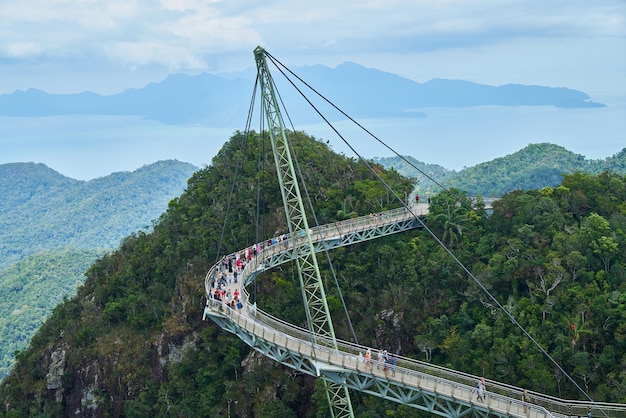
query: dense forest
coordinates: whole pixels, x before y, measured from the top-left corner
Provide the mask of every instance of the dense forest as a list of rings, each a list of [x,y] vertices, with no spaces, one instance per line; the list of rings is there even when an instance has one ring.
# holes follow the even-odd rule
[[[427,225],[482,285],[478,285],[426,230],[417,230],[332,251],[334,269],[360,343],[563,398],[582,399],[582,395],[522,334],[482,289],[488,291],[594,400],[626,403],[626,177],[607,171],[599,174],[567,173],[558,186],[508,193],[493,204],[493,213],[488,217],[480,203],[460,189],[448,189],[432,196]],[[207,270],[220,256],[268,237],[286,228],[270,147],[255,134],[236,133],[214,159],[212,165],[193,174],[184,193],[172,202],[151,231],[140,231],[126,238],[118,250],[102,257],[90,269],[75,298],[65,299],[34,336],[28,348],[19,353],[12,373],[0,384],[1,416],[194,416],[328,417],[328,408],[317,381],[267,360],[212,323],[201,319],[204,303],[203,280]],[[414,186],[397,172],[372,163],[376,176],[361,162],[335,154],[323,143],[298,132],[291,135],[307,189],[320,224],[395,207],[394,195],[375,180],[380,175],[400,197]],[[294,324],[304,324],[301,293],[291,264],[265,273],[254,286],[260,307]],[[351,394],[357,417],[421,417],[427,414],[356,392]],[[335,288],[326,290],[338,336],[347,340],[349,333]]]
[[[447,169],[435,164],[427,164],[416,160],[412,157],[397,157],[377,158],[376,161],[388,168],[392,167],[405,176],[413,178],[418,182],[418,193],[425,196],[440,192],[442,185],[446,188],[455,188],[466,191],[470,196],[498,197],[515,190],[524,190],[539,189],[546,186],[556,187],[561,183],[564,174],[582,173],[599,174],[605,171],[610,171],[617,174],[626,174],[626,148],[614,155],[601,160],[591,160],[557,145],[548,143],[531,144],[512,154],[457,171]]]
[[[88,181],[70,179],[42,164],[26,163],[14,163],[0,165],[0,268],[0,379],[7,375],[14,362],[14,351],[24,349],[37,329],[64,298],[74,296],[78,285],[83,284],[85,271],[102,255],[118,247],[122,239],[135,231],[149,229],[167,207],[169,201],[184,191],[188,179],[197,168],[191,164],[169,160],[147,165],[133,172],[121,172]]]

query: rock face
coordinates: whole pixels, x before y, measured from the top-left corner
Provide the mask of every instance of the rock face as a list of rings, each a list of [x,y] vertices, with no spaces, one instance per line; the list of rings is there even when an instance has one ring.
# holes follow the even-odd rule
[[[125,400],[135,398],[137,394],[146,389],[137,385],[130,377],[118,376],[114,382],[107,378],[120,366],[119,361],[120,351],[114,350],[112,357],[104,356],[89,359],[81,364],[70,366],[68,361],[70,349],[65,343],[62,336],[49,348],[42,359],[42,367],[47,368],[46,379],[47,397],[62,405],[64,413],[76,416],[97,418],[108,416],[119,416],[123,414]],[[152,372],[161,383],[166,379],[168,367],[181,361],[187,351],[196,349],[195,337],[193,333],[186,336],[173,337],[165,333],[152,342],[146,343],[145,347],[151,352],[148,356]]]
[[[57,402],[61,402],[63,398],[64,388],[63,390],[62,378],[65,372],[66,358],[66,350],[60,346],[50,354],[50,362],[48,368],[48,372],[46,375],[46,388],[51,391],[54,391],[54,397]]]
[[[404,339],[399,339],[392,336],[397,335],[402,335],[400,331],[403,323],[404,312],[397,312],[393,309],[385,309],[380,312],[379,317],[381,322],[376,331],[375,343],[381,347],[397,354],[401,354],[403,348],[408,341]]]

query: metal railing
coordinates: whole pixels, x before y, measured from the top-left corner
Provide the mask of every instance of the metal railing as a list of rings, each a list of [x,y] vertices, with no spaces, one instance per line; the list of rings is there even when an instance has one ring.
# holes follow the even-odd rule
[[[245,287],[241,287],[241,299],[245,307],[241,313],[212,298],[212,283],[220,266],[221,261],[210,269],[205,278],[205,289],[208,297],[207,307],[226,316],[237,322],[251,320],[271,331],[293,340],[302,345],[310,345],[311,352],[317,357],[330,358],[330,354],[357,359],[361,358],[369,348],[373,354],[376,349],[341,340],[336,341],[338,350],[334,350],[332,341],[322,336],[315,336],[316,345],[312,345],[313,337],[309,330],[294,325],[272,316],[249,303],[250,296]],[[536,416],[587,416],[590,412],[593,416],[626,417],[626,404],[565,400],[492,380],[486,380],[488,397],[494,401],[507,402],[519,410],[529,411],[534,409]],[[402,356],[396,356],[397,360],[396,368],[401,376],[416,376],[422,379],[433,379],[442,384],[455,384],[458,389],[473,392],[478,378],[480,377]],[[416,215],[413,210],[409,211],[403,208],[381,213],[312,228],[312,237],[316,242],[340,236],[346,233],[375,227],[386,223],[397,222]],[[245,264],[241,274],[241,283],[254,270],[264,270],[263,260],[279,253],[291,250],[298,246],[298,236],[283,239],[272,245],[266,245],[269,240],[263,243],[261,253]],[[376,367],[376,359],[372,357],[372,365]],[[344,366],[345,361],[338,365]]]

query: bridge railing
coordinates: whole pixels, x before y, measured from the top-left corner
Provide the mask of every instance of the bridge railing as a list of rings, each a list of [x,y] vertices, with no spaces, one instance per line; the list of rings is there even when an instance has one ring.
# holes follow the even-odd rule
[[[486,397],[508,403],[517,410],[534,409],[545,410],[545,416],[560,416],[585,417],[590,411],[593,417],[607,416],[611,418],[626,417],[626,408],[624,404],[608,403],[592,403],[581,401],[567,401],[532,391],[527,391],[524,395],[524,390],[517,387],[486,379],[487,388]],[[240,314],[226,307],[221,308],[221,312],[240,320],[247,317],[271,330],[288,338],[311,347],[315,357],[324,360],[329,359],[331,354],[349,358],[356,364],[356,370],[366,371],[366,363],[359,363],[368,348],[372,351],[371,368],[383,367],[377,361],[376,355],[377,351],[369,347],[352,343],[347,341],[337,340],[337,349],[333,348],[333,341],[322,336],[313,336],[309,330],[294,325],[273,316],[251,305],[246,302],[246,312]],[[396,369],[399,375],[414,376],[422,380],[434,381],[435,386],[440,386],[456,384],[455,389],[469,391],[474,393],[476,384],[479,377],[406,357],[396,355],[397,361]],[[243,288],[242,297],[245,301],[249,301],[249,293]],[[346,365],[347,361],[337,361],[336,365]]]
[[[488,394],[496,394],[511,399],[525,400],[528,405],[536,405],[565,416],[586,416],[590,411],[593,416],[626,417],[626,405],[614,403],[605,403],[565,400],[532,391],[525,391],[521,388],[491,380],[486,380]],[[312,228],[310,232],[314,241],[319,241],[342,235],[349,232],[360,231],[378,225],[410,218],[425,213],[417,213],[414,206],[409,212],[405,207],[375,215],[369,215]],[[250,304],[250,297],[244,286],[241,291],[247,314],[253,316],[255,320],[281,333],[296,339],[313,343],[314,350],[322,351],[333,350],[335,342],[321,336],[313,336],[309,330],[288,323],[270,315]],[[403,356],[397,356],[397,369],[405,373],[417,373],[443,379],[470,388],[474,388],[479,377]],[[262,269],[263,260],[279,253],[284,252],[301,244],[302,237],[296,233],[294,238],[289,236],[269,246],[268,240],[261,244],[262,252],[245,265],[240,278],[245,283],[245,277],[255,270]],[[346,355],[358,358],[364,355],[368,347],[337,339],[337,350]],[[220,266],[219,262],[211,268],[205,277],[205,288],[208,298],[212,297],[212,282]],[[217,302],[213,307],[231,315],[230,308],[223,307]],[[372,366],[376,367],[376,351],[372,347]]]
[[[383,379],[382,364],[377,364],[375,357],[368,369],[360,354],[366,353],[367,347],[339,340],[336,348],[333,347],[333,342],[327,338],[312,335],[308,330],[295,326],[254,308],[250,308],[242,314],[215,302],[214,307],[244,328],[253,331],[255,335],[283,347],[290,348],[301,355],[308,354],[312,359],[328,365],[370,374]],[[452,373],[436,373],[438,367],[426,364],[419,368],[421,362],[400,356],[392,377],[388,377],[389,371],[384,378],[389,381],[395,380],[397,384],[407,385],[416,389],[428,387],[435,393],[449,393],[456,399],[471,403],[477,403],[474,385],[477,379],[473,376],[465,382],[449,378],[462,374],[446,369],[442,370]],[[551,413],[539,405],[534,405],[490,390],[486,396],[485,405],[490,405],[500,411],[504,410],[518,416],[525,410],[534,412],[531,416],[554,417]],[[249,296],[246,292],[243,296],[246,300]]]
[[[410,210],[404,207],[394,209],[380,213],[367,215],[310,228],[310,234],[314,242],[326,240],[333,238],[339,238],[346,234],[370,229],[377,225],[383,225],[414,218],[416,216],[422,216],[428,213],[427,205],[412,205]],[[251,259],[244,267],[243,276],[249,271],[258,269],[262,266],[265,259],[303,244],[303,235],[300,231],[293,234],[282,234],[255,244],[249,248],[261,247],[261,252],[258,256]],[[220,269],[220,261],[210,269],[205,278],[205,288],[207,295],[211,295],[211,281],[216,278],[216,274]],[[227,255],[233,259],[236,253]]]
[[[422,216],[428,213],[427,206],[423,205],[415,205],[408,209],[403,207],[379,213],[371,213],[373,214],[348,219],[310,228],[310,233],[314,242],[327,239],[331,237],[339,237],[345,234],[355,232],[371,229],[373,226],[389,224],[395,222],[408,219],[412,219],[416,216]],[[296,241],[302,238],[302,234],[296,233]]]

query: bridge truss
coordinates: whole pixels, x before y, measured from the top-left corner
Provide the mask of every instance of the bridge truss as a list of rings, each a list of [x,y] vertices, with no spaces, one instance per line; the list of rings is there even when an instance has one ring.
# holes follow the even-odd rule
[[[488,391],[484,401],[476,399],[475,384],[478,378],[464,373],[401,357],[393,371],[385,372],[375,364],[369,367],[360,358],[368,348],[336,339],[317,262],[316,253],[373,239],[421,227],[429,206],[425,204],[418,204],[378,214],[311,228],[307,219],[289,144],[268,69],[263,48],[257,47],[254,51],[265,112],[289,230],[287,238],[274,245],[255,244],[254,248],[263,248],[244,268],[238,285],[243,305],[242,310],[232,309],[213,297],[221,262],[212,267],[204,279],[207,298],[203,319],[210,318],[224,329],[236,335],[254,349],[277,362],[304,373],[322,378],[325,383],[332,416],[338,418],[354,416],[348,389],[356,390],[423,410],[439,416],[454,417],[472,416],[483,417],[561,417],[594,415],[609,417],[626,417],[626,407],[622,405],[567,401],[532,392],[526,395],[520,388],[488,380]],[[296,262],[307,317],[308,329],[303,329],[275,318],[260,310],[250,300],[246,288],[260,273],[289,261]]]
[[[314,247],[312,243],[309,226],[292,157],[292,154],[274,90],[274,84],[267,66],[265,50],[258,46],[254,52],[261,89],[263,106],[268,124],[268,128],[289,230],[291,235],[299,234],[303,241],[295,258],[308,323],[312,340],[319,343],[323,341],[336,350],[336,340],[334,330]],[[332,380],[325,380],[326,392],[332,415],[334,418],[354,417],[348,389]]]

